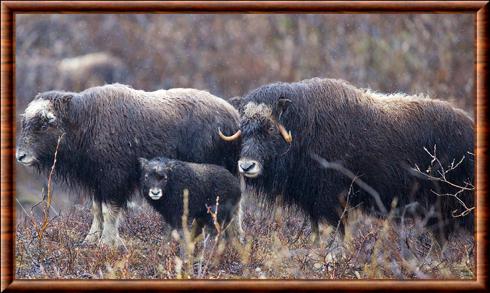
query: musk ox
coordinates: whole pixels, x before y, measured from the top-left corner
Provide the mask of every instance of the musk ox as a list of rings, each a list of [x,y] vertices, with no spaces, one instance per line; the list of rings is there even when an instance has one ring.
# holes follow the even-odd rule
[[[241,194],[239,180],[227,170],[220,166],[209,164],[198,164],[160,157],[150,160],[140,158],[141,169],[140,188],[141,193],[155,210],[159,212],[166,222],[173,228],[182,228],[182,216],[184,212],[183,201],[183,190],[188,189],[188,211],[187,222],[193,224],[191,239],[200,234],[204,227],[208,227],[211,233],[215,233],[217,228],[208,209],[216,215],[217,225],[224,230],[227,237],[234,236],[243,237],[239,219],[239,205]],[[227,227],[232,223],[232,227]]]
[[[220,136],[229,142],[241,136],[242,142],[239,170],[245,177],[246,184],[262,191],[265,196],[274,199],[280,196],[283,202],[299,206],[311,220],[313,232],[318,233],[318,221],[324,220],[333,225],[337,225],[353,179],[357,178],[349,200],[349,206],[357,206],[372,214],[379,214],[386,207],[390,207],[395,197],[400,211],[405,211],[409,207],[410,215],[424,216],[428,226],[432,228],[438,239],[444,241],[455,228],[463,226],[472,232],[473,226],[473,193],[472,188],[474,169],[473,149],[474,145],[474,127],[472,119],[464,112],[443,101],[398,94],[386,95],[359,89],[341,80],[315,78],[293,83],[276,83],[260,87],[242,98],[240,109],[241,119],[240,131],[229,137],[220,132]],[[353,176],[346,176],[346,172],[339,172],[339,168],[326,168],[318,162],[319,157],[334,164]],[[429,154],[437,148],[437,160]],[[341,233],[344,228],[340,222]],[[421,172],[415,172],[417,166]],[[373,195],[373,188],[378,197]]]
[[[174,89],[149,92],[138,90],[119,84],[113,84],[88,89],[79,93],[73,92],[51,91],[38,94],[28,106],[22,116],[21,129],[16,151],[16,159],[20,164],[36,167],[39,172],[48,172],[52,165],[58,138],[62,136],[57,157],[55,177],[69,186],[92,195],[93,201],[92,211],[94,216],[90,230],[85,241],[91,243],[98,242],[111,245],[120,243],[117,226],[120,213],[133,192],[137,191],[140,174],[138,157],[155,157],[160,155],[198,163],[210,163],[223,166],[236,173],[240,145],[238,141],[234,146],[230,147],[217,136],[215,129],[218,127],[231,132],[239,126],[239,116],[237,110],[223,100],[204,91],[192,89]]]
[[[129,71],[125,63],[119,58],[107,52],[98,52],[69,58],[65,58],[57,63],[57,71],[56,76],[59,76],[58,83],[59,88],[67,88],[73,90],[81,90],[86,86],[94,86],[102,83],[112,83],[118,80],[120,81],[125,79],[129,75]]]

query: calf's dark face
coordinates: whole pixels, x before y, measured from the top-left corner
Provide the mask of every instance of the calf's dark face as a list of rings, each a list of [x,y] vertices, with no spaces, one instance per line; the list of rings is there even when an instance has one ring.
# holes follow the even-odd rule
[[[35,100],[29,104],[22,116],[20,134],[17,141],[16,152],[16,158],[19,163],[28,166],[33,166],[43,164],[52,164],[52,162],[58,139],[63,133],[58,116],[53,109],[50,101],[42,100]]]
[[[271,165],[276,160],[280,160],[282,156],[288,152],[291,141],[288,141],[279,130],[280,125],[277,113],[282,113],[273,107],[263,104],[257,104],[250,102],[244,106],[241,123],[242,147],[240,157],[238,164],[239,172],[249,178],[255,178],[263,174]]]
[[[152,160],[150,161],[144,158],[139,158],[141,171],[140,186],[141,192],[144,197],[148,197],[153,200],[157,200],[161,199],[164,194],[165,189],[168,181],[168,170],[163,162]]]

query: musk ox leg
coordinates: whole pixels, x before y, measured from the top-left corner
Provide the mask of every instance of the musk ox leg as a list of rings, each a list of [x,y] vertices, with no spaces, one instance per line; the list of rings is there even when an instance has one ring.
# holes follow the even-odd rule
[[[240,201],[232,218],[228,226],[225,231],[225,236],[227,239],[231,239],[238,238],[238,239],[242,245],[244,245],[246,241],[245,240],[245,235],[244,231],[242,227],[242,218],[243,214],[242,207],[242,201]]]
[[[198,238],[202,235],[203,231],[203,226],[204,228],[205,224],[201,219],[194,219],[191,226],[190,235],[191,241],[194,242],[198,241]]]
[[[102,205],[101,201],[97,200],[94,198],[92,202],[92,209],[91,209],[93,217],[91,227],[83,242],[85,244],[96,244],[99,240],[101,236],[103,228],[103,222]]]
[[[435,217],[437,218],[432,218],[428,221],[427,225],[432,232],[434,239],[436,240],[440,247],[444,249],[449,239],[450,233],[452,232],[452,228],[450,224],[448,225],[447,221],[448,220],[442,217]]]
[[[238,209],[237,216],[235,221],[236,223],[237,229],[241,243],[244,244],[245,242],[245,233],[242,226],[243,211],[242,206],[242,201],[243,203],[242,199],[239,204]]]
[[[110,246],[124,246],[123,242],[119,235],[118,230],[119,220],[121,211],[121,207],[108,203],[102,203],[103,226],[102,237],[101,235],[100,243]]]
[[[312,232],[311,233],[311,240],[315,245],[319,245],[320,243],[320,236],[319,223],[318,219],[312,218],[310,218],[311,228]]]

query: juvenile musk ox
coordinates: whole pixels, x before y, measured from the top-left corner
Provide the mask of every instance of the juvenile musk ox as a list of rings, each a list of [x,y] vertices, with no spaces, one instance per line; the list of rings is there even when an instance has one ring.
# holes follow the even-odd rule
[[[140,176],[138,158],[143,157],[154,157],[162,155],[187,161],[220,165],[236,173],[240,146],[238,141],[231,148],[216,135],[216,127],[231,132],[239,126],[238,112],[225,101],[206,92],[193,89],[175,89],[147,92],[136,90],[124,85],[115,84],[91,88],[79,93],[71,92],[52,91],[38,94],[26,109],[22,119],[22,127],[16,151],[16,159],[23,165],[36,167],[41,173],[48,173],[51,167],[58,138],[63,134],[60,145],[55,169],[57,178],[71,187],[92,195],[93,201],[92,213],[94,217],[91,228],[85,240],[90,243],[98,242],[111,245],[120,243],[117,226],[121,210],[126,204],[132,193],[136,191]]]
[[[298,205],[311,220],[313,232],[318,235],[318,221],[324,220],[333,225],[337,225],[354,176],[375,190],[382,205],[377,205],[371,189],[363,188],[361,184],[355,184],[349,199],[349,206],[358,206],[369,213],[379,215],[384,208],[388,209],[396,197],[400,214],[408,210],[407,215],[426,217],[438,240],[444,241],[457,226],[473,230],[473,212],[469,212],[457,199],[449,194],[456,194],[470,210],[474,204],[472,187],[474,170],[473,150],[474,144],[473,121],[462,110],[456,109],[446,102],[426,98],[401,95],[384,95],[365,90],[358,89],[344,81],[316,78],[294,83],[275,83],[258,88],[243,98],[240,105],[241,129],[229,138],[220,132],[222,138],[229,141],[242,136],[242,145],[239,171],[245,176],[246,184],[262,191],[265,196],[273,199],[280,195],[285,203]],[[435,177],[440,175],[441,167],[448,169],[453,161],[461,163],[446,175],[447,183],[424,175],[425,169],[429,171],[428,175]],[[338,169],[324,168],[318,162],[318,156],[352,172],[353,176],[349,177]],[[432,152],[436,146],[440,166],[424,149]],[[416,166],[420,167],[423,172],[414,172]],[[463,212],[468,215],[456,217]],[[340,222],[341,232],[345,229]]]
[[[140,158],[141,170],[140,188],[141,193],[155,210],[159,212],[166,222],[173,228],[182,228],[182,216],[184,212],[183,193],[186,188],[188,192],[188,211],[187,221],[192,224],[192,240],[201,233],[203,228],[207,227],[209,232],[213,233],[218,232],[208,208],[217,215],[217,225],[224,230],[226,238],[235,237],[242,237],[241,227],[239,223],[239,205],[241,194],[239,180],[227,170],[220,166],[209,164],[197,164],[160,157],[149,160]]]

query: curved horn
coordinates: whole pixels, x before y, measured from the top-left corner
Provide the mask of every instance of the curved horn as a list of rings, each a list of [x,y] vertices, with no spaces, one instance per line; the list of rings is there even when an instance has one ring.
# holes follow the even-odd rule
[[[278,127],[279,131],[284,139],[288,144],[291,144],[292,140],[292,136],[290,131],[288,132],[285,128],[284,126],[279,123],[278,122]]]
[[[241,130],[238,130],[237,132],[230,136],[226,136],[221,132],[220,128],[218,128],[218,132],[220,137],[225,141],[233,141],[240,137],[241,133]]]

